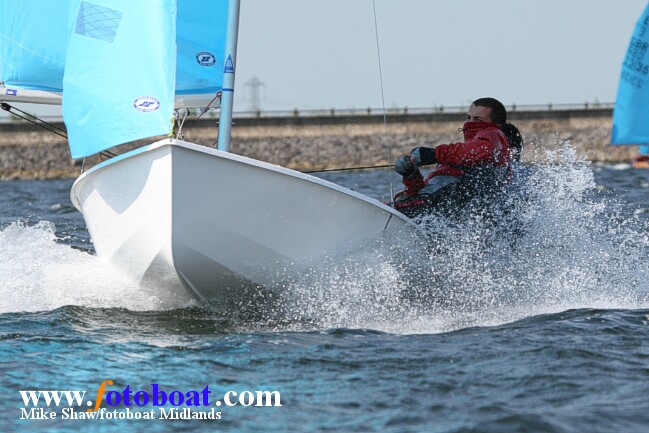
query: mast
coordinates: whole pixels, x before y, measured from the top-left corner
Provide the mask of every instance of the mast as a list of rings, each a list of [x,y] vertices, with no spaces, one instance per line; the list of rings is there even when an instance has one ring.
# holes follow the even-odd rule
[[[223,77],[221,106],[219,122],[218,149],[224,151],[229,152],[230,148],[230,143],[234,94],[235,70],[238,32],[240,0],[229,0],[228,10],[225,51],[224,56],[225,61]]]

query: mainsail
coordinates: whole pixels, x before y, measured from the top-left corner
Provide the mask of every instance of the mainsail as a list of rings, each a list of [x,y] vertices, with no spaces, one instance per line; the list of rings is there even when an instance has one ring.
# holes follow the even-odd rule
[[[214,96],[222,87],[222,75],[225,65],[224,57],[226,33],[226,22],[228,11],[228,0],[178,0],[177,5],[177,28],[176,41],[178,53],[176,69],[176,95],[209,95]]]
[[[5,87],[0,87],[0,99],[19,102],[59,103],[62,94],[63,115],[68,131],[72,158],[80,158],[126,142],[170,132],[174,108],[206,107],[221,90],[224,65],[225,38],[228,0],[128,0],[94,1],[72,0],[49,2],[34,0],[3,0],[0,4],[0,69]]]
[[[613,122],[611,144],[616,145],[649,144],[649,12],[649,4],[644,11],[637,22],[634,32],[631,38],[623,64],[613,116]],[[649,150],[649,147],[645,146],[645,150]]]

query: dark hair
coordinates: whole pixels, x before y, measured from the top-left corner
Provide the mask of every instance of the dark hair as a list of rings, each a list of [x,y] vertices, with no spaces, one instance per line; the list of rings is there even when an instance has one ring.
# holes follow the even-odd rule
[[[510,148],[512,157],[515,161],[520,161],[520,158],[523,146],[523,140],[522,136],[520,132],[516,126],[510,123],[506,123],[501,126],[502,130],[510,144]]]
[[[488,97],[484,98],[480,98],[475,100],[472,104],[476,106],[486,107],[491,109],[491,118],[493,123],[499,125],[504,125],[507,120],[507,113],[505,107],[501,102],[494,98]]]

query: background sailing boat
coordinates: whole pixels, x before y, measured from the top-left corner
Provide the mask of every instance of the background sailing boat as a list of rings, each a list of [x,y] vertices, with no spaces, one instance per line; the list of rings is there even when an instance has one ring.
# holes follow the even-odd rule
[[[649,168],[649,31],[649,4],[647,6],[637,22],[629,44],[622,68],[613,116],[613,122],[611,144],[616,145],[640,145],[640,155],[633,160],[635,168]]]

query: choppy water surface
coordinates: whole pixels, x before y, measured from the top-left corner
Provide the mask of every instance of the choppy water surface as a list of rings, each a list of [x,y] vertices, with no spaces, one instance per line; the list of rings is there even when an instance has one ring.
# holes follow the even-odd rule
[[[163,306],[155,294],[141,291],[95,255],[81,216],[69,203],[70,181],[12,181],[0,183],[0,357],[2,405],[1,430],[94,431],[260,431],[505,432],[510,431],[575,432],[646,431],[649,427],[649,284],[647,280],[649,241],[649,170],[635,170],[625,165],[596,167],[578,158],[568,144],[531,171],[527,199],[512,199],[506,217],[515,222],[512,230],[495,229],[481,214],[458,228],[439,217],[426,222],[430,237],[444,241],[430,253],[406,244],[396,258],[369,251],[314,269],[287,289],[287,296],[275,300],[270,311],[256,311],[254,315],[221,315],[200,305]],[[143,390],[152,396],[152,383],[166,390],[203,390],[207,385],[215,397],[228,391],[275,390],[280,391],[282,407],[222,407],[220,420],[19,420],[23,403],[19,390],[86,390],[94,400],[100,383],[108,378],[114,382],[107,390]],[[387,202],[389,191],[386,172],[328,173],[325,177]]]

